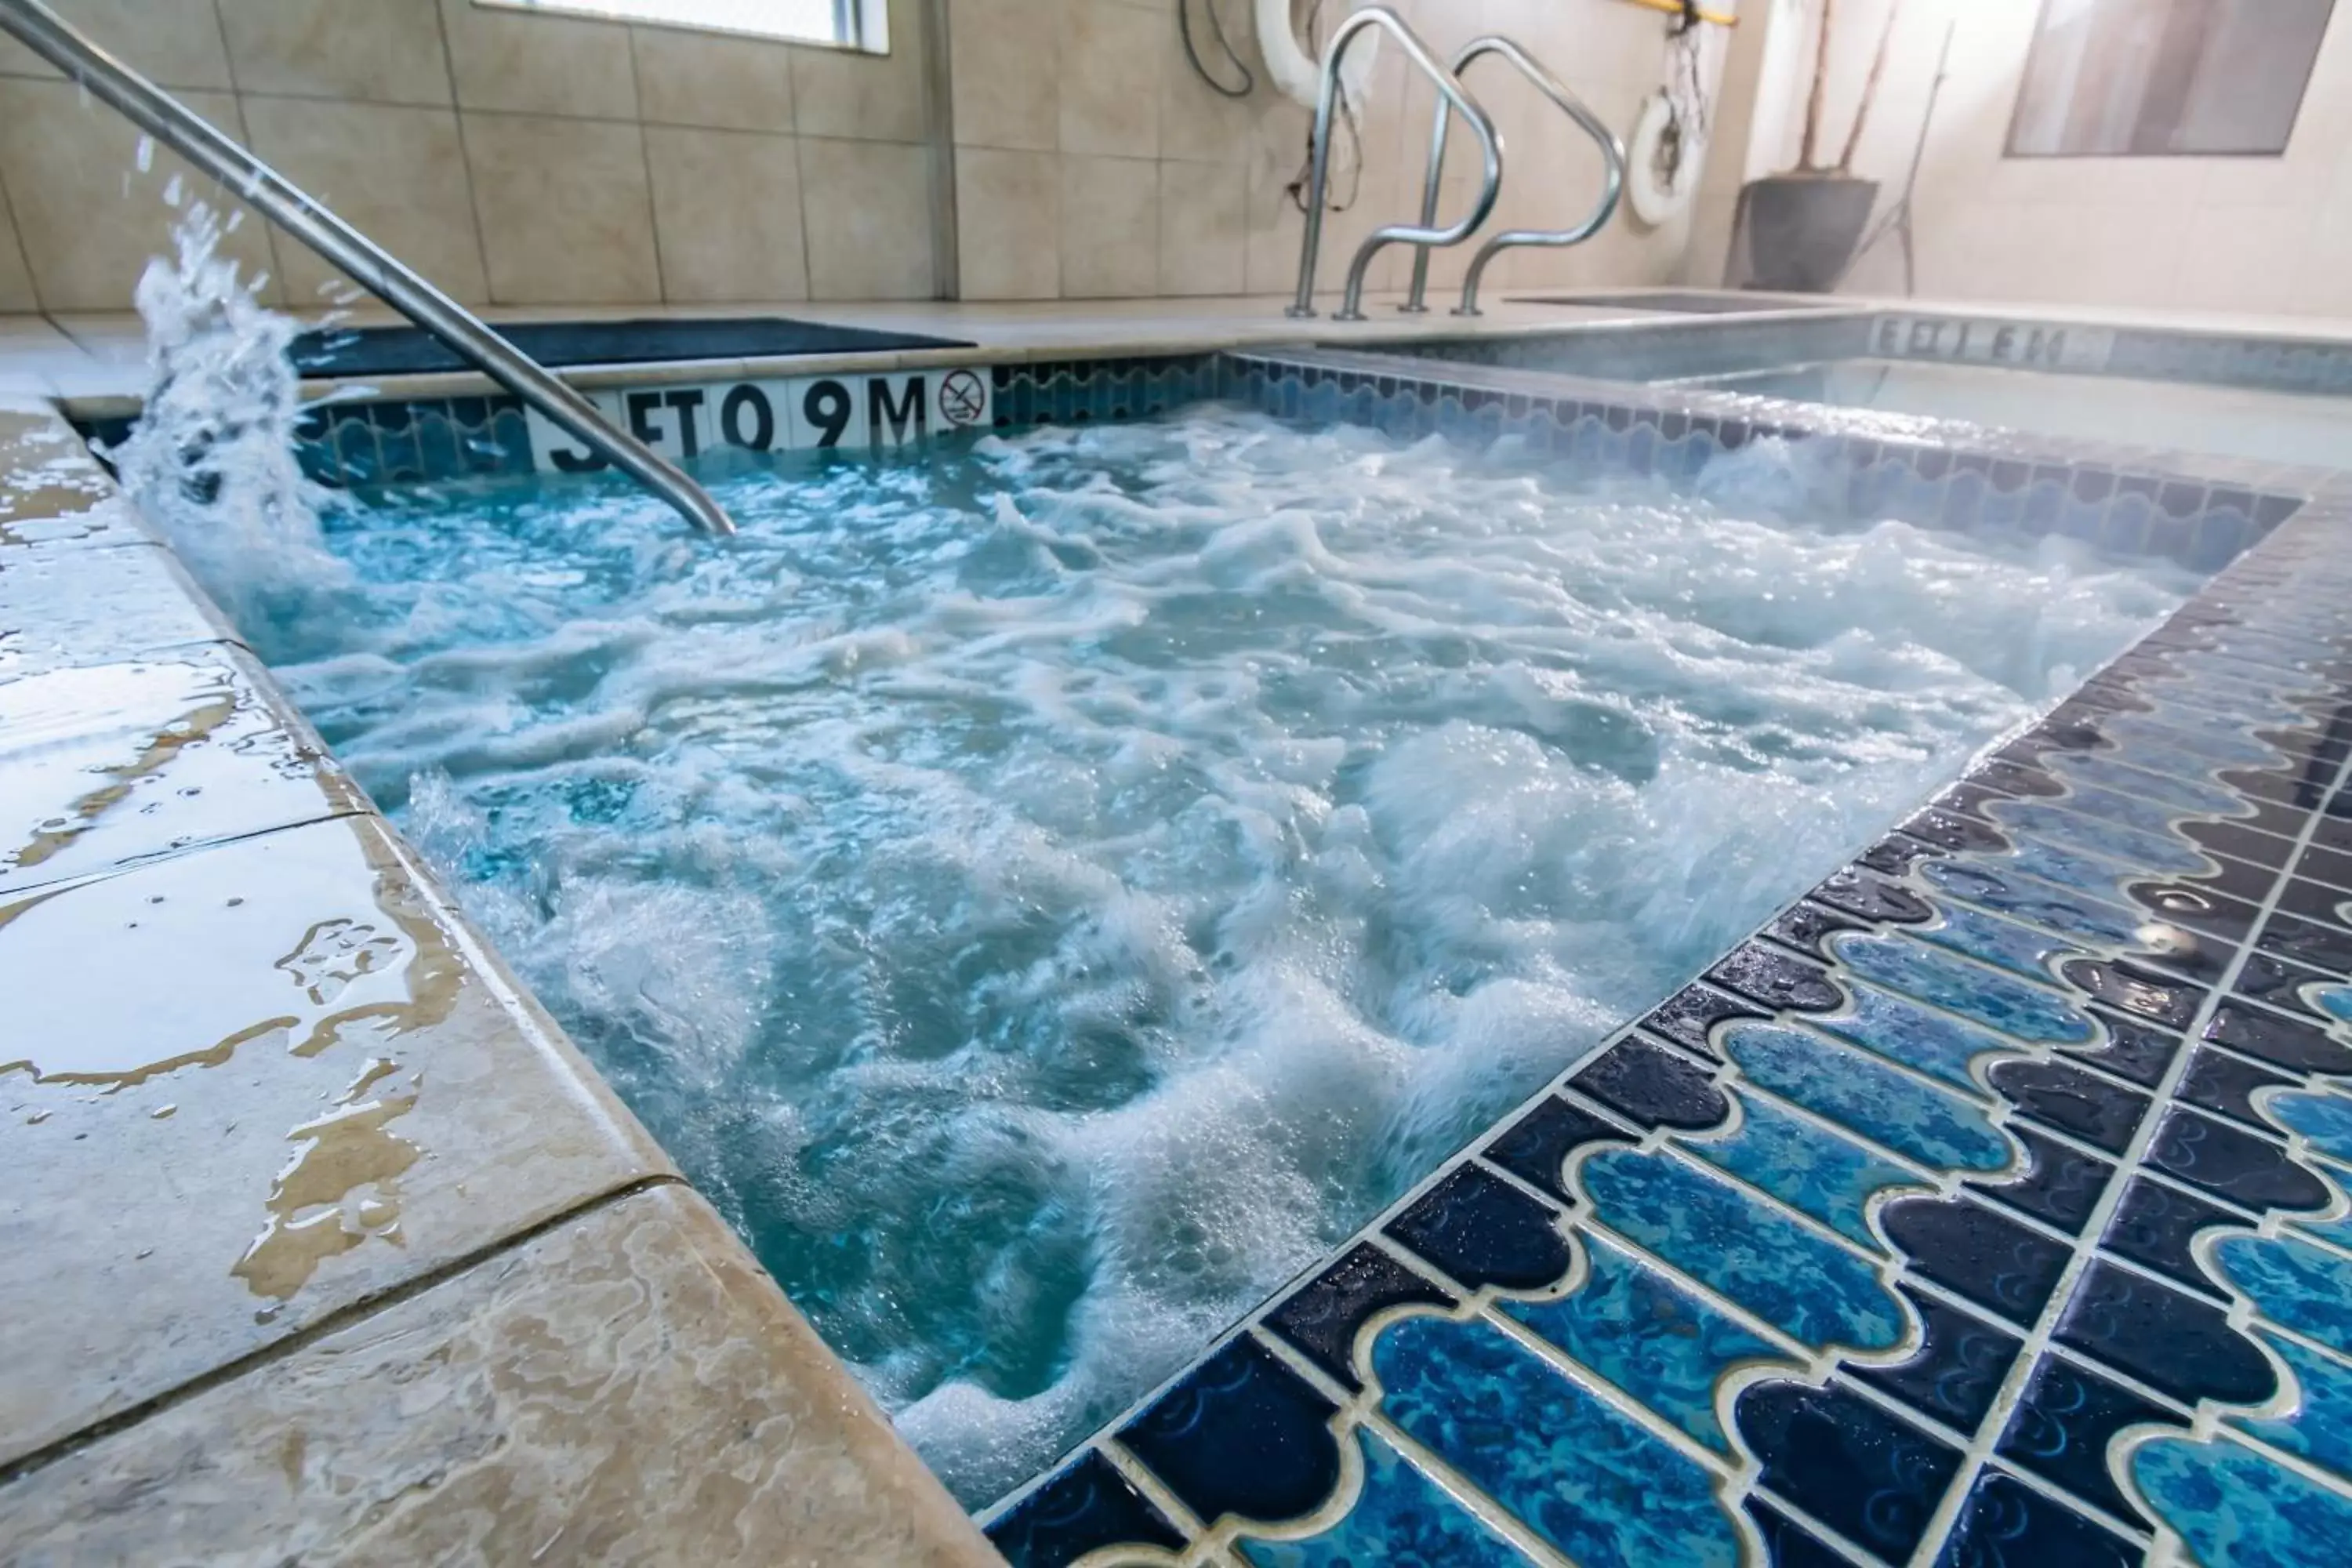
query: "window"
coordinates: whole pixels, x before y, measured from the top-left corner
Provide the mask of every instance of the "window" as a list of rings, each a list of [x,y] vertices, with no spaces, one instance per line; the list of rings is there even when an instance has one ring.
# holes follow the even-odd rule
[[[2280,154],[2285,150],[2335,0],[2044,0],[2011,131],[2011,156]]]
[[[576,15],[701,30],[733,33],[887,53],[887,0],[474,0],[478,5]]]

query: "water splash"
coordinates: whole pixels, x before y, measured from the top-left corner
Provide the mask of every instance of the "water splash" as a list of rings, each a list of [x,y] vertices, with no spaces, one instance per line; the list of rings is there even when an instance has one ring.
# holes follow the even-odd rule
[[[130,435],[111,454],[125,490],[166,533],[200,581],[242,623],[301,613],[350,582],[349,568],[324,545],[317,515],[323,493],[302,476],[295,455],[297,426],[303,411],[299,378],[288,352],[299,325],[259,302],[268,275],[244,278],[236,260],[219,253],[230,226],[207,202],[185,199],[175,184],[165,198],[183,214],[173,226],[174,255],[151,258],[134,297],[147,330],[149,377],[142,416]]]

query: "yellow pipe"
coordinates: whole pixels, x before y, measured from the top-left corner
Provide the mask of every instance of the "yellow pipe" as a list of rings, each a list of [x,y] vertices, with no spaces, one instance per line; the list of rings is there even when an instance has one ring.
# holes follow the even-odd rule
[[[1669,15],[1680,16],[1685,8],[1679,0],[1629,0],[1632,4]],[[1701,8],[1697,14],[1702,22],[1732,28],[1738,25],[1737,16]]]

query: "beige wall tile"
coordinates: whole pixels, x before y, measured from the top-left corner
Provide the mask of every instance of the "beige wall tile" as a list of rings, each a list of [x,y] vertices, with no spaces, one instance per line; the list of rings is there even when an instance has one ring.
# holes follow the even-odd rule
[[[904,144],[803,137],[799,142],[812,299],[824,300],[929,299],[933,291],[929,187],[930,153],[927,148]]]
[[[639,115],[645,122],[786,133],[793,129],[793,50],[789,46],[763,40],[664,28],[631,28]]]
[[[50,0],[53,10],[145,76],[167,88],[227,89],[233,85],[212,0]],[[58,72],[10,38],[0,37],[0,75],[58,76]]]
[[[1144,297],[1155,292],[1159,272],[1159,208],[1158,165],[1150,161],[1063,155],[1062,160],[1061,243],[1062,293],[1065,298]]]
[[[955,137],[958,144],[1039,151],[1056,151],[1060,144],[1058,60],[1060,11],[1054,0],[950,0],[950,67]]]
[[[515,304],[652,301],[661,297],[642,135],[637,126],[533,117],[468,113],[461,117],[493,300]]]
[[[1053,299],[1060,293],[1061,161],[1057,154],[981,148],[960,149],[957,160],[958,250],[961,298],[971,300]]]
[[[1063,0],[1058,142],[1062,152],[1092,156],[1158,157],[1160,150],[1159,111],[1162,51],[1174,48],[1172,17],[1104,0]]]
[[[916,0],[894,0],[889,10],[890,53],[884,57],[847,50],[808,47],[793,49],[793,70],[797,98],[798,128],[803,134],[845,139],[921,142],[929,134],[927,100],[929,46],[922,11]]]
[[[40,302],[47,310],[122,310],[131,307],[134,288],[150,258],[171,251],[171,228],[177,216],[161,195],[174,174],[184,177],[189,193],[219,202],[213,184],[160,148],[145,174],[134,168],[139,132],[110,110],[83,100],[79,89],[64,80],[0,79],[0,168]],[[238,231],[226,237],[222,248],[252,273],[268,272],[273,263],[259,219],[248,213]],[[186,92],[180,96],[190,108],[240,141],[245,137],[235,99],[219,93]],[[265,298],[278,299],[274,284]]]
[[[550,16],[485,10],[466,0],[440,0],[459,107],[523,113],[583,115],[608,119],[633,119],[637,111],[628,27]]]
[[[0,205],[0,312],[16,313],[38,310],[38,302],[12,215]]]
[[[1224,20],[1226,36],[1257,79],[1254,92],[1243,100],[1229,99],[1213,90],[1194,69],[1180,46],[1158,50],[1160,82],[1160,155],[1171,159],[1236,163],[1246,162],[1256,121],[1268,102],[1279,99],[1265,79],[1254,47],[1255,34],[1252,8],[1242,0],[1213,0],[1218,13]],[[1239,73],[1223,59],[1202,20],[1212,0],[1186,0],[1195,6],[1195,37],[1207,68],[1228,85],[1239,85]]]
[[[219,0],[220,17],[239,88],[248,93],[322,97],[395,103],[449,104],[451,89],[436,0]]]
[[[387,249],[460,300],[478,303],[489,298],[470,195],[467,166],[454,110],[248,96],[242,104],[254,151]],[[320,285],[340,274],[290,238],[278,245],[289,300],[299,306],[318,302]]]
[[[671,302],[709,302],[804,300],[808,290],[796,147],[793,138],[737,132],[647,127],[645,132],[664,289]]]
[[[1160,166],[1159,292],[1170,296],[1237,294],[1244,291],[1245,275],[1247,171],[1243,165],[1163,162]]]

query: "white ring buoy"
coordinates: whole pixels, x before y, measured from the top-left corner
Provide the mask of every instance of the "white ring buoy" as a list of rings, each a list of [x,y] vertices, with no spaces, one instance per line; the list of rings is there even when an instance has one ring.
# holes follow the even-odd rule
[[[1321,65],[1300,43],[1294,16],[1293,0],[1255,0],[1255,16],[1260,52],[1269,79],[1277,90],[1309,110],[1316,108],[1320,89]],[[1366,100],[1370,78],[1381,41],[1377,32],[1356,45],[1342,66],[1341,87],[1343,98],[1360,114]],[[1360,0],[1342,7],[1346,12],[1356,9],[1370,0]]]
[[[1632,138],[1628,156],[1626,195],[1636,217],[1653,228],[1672,221],[1686,208],[1697,187],[1706,151],[1704,143],[1684,145],[1678,166],[1669,174],[1660,163],[1661,146],[1674,118],[1674,106],[1665,92],[1654,93],[1645,104]]]

